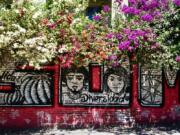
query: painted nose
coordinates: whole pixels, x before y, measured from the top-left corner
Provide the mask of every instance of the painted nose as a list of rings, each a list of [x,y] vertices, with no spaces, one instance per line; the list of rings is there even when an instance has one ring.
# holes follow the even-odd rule
[[[113,85],[118,85],[120,83],[116,78],[113,82]]]
[[[73,83],[77,83],[77,81],[76,77],[73,77],[72,82]]]

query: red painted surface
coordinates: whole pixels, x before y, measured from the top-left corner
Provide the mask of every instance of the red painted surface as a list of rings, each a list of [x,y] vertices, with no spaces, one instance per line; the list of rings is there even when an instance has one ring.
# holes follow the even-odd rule
[[[101,90],[101,81],[102,83],[101,76],[101,66],[100,66],[94,65],[96,66],[90,66],[90,74],[91,72],[90,77],[91,80],[90,81],[91,91],[94,92],[100,92]]]
[[[17,128],[28,128],[47,127],[51,127],[57,125],[60,127],[86,127],[93,126],[116,125],[120,124],[125,125],[130,125],[134,123],[134,122],[139,123],[159,123],[163,122],[164,123],[175,122],[180,121],[180,113],[179,90],[179,84],[178,84],[180,77],[176,80],[176,86],[171,88],[164,81],[164,88],[165,86],[164,94],[165,98],[164,99],[164,103],[162,107],[145,107],[141,106],[138,100],[138,71],[137,66],[133,66],[132,83],[132,94],[131,98],[132,102],[131,101],[130,107],[122,108],[124,107],[114,108],[105,108],[107,107],[102,108],[90,107],[89,108],[85,107],[64,107],[59,104],[59,96],[58,98],[59,92],[59,65],[48,67],[44,67],[43,70],[53,71],[54,73],[53,78],[54,76],[54,96],[53,105],[48,107],[49,106],[39,107],[9,107],[0,107],[0,128],[10,128],[8,129]],[[99,85],[94,85],[94,88],[99,88]],[[95,72],[99,72],[99,69],[95,68]]]
[[[0,91],[2,91],[7,92],[12,90],[12,86],[10,85],[6,85],[4,86],[0,86]]]

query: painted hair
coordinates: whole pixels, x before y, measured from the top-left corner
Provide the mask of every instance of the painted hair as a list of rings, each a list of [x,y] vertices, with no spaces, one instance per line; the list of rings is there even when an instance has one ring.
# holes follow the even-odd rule
[[[63,82],[64,80],[65,84],[67,82],[66,75],[70,73],[82,73],[84,76],[84,83],[88,82],[89,74],[86,68],[85,67],[81,67],[77,68],[73,67],[71,68],[65,68],[61,69],[61,78]]]

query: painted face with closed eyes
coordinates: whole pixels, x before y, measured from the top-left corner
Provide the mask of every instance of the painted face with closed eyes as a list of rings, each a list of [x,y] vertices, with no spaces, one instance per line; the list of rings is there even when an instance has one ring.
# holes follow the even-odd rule
[[[115,93],[120,93],[123,89],[125,85],[125,83],[123,77],[117,76],[119,75],[111,74],[110,74],[107,79],[107,84],[110,90]]]
[[[68,73],[66,76],[67,84],[68,88],[74,93],[78,93],[83,89],[84,79],[84,75],[81,73]]]

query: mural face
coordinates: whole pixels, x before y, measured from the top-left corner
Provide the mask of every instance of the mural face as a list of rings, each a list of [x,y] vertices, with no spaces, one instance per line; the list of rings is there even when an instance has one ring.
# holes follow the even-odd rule
[[[13,83],[15,84],[11,91],[4,92],[0,91],[0,105],[3,106],[7,106],[18,105],[22,106],[27,105],[51,105],[52,103],[52,90],[51,90],[53,87],[52,74],[50,73],[38,71],[33,71],[29,72],[12,70],[7,70],[0,74],[0,80],[1,84]]]
[[[125,96],[126,96],[127,92],[129,92],[130,80],[129,75],[126,69],[122,67],[117,67],[119,68],[107,68],[104,74],[104,86],[105,90],[114,95],[118,95],[122,97]]]
[[[63,95],[60,94],[60,103],[65,106],[118,106],[128,106],[130,102],[130,74],[129,74],[127,69],[123,67],[111,68],[100,66],[103,69],[98,71],[101,73],[97,73],[96,76],[100,75],[101,76],[97,78],[102,78],[101,82],[93,81],[96,83],[100,83],[99,85],[103,84],[102,90],[98,91],[99,92],[91,90],[90,84],[92,84],[88,82],[93,82],[92,78],[88,76],[90,75],[88,68],[88,67],[75,68],[67,69],[61,69],[60,89],[60,93]],[[93,79],[97,79],[94,76]],[[90,67],[93,68],[93,66]],[[97,69],[97,64],[96,67]]]
[[[117,75],[111,74],[108,76],[107,83],[107,84],[110,90],[115,93],[119,93],[123,90],[125,83],[123,79],[124,78]]]
[[[87,85],[88,81],[88,72],[86,68],[82,67],[78,69],[73,68],[71,69],[67,69],[67,68],[62,70],[62,84],[64,87],[63,86],[64,94],[65,95],[72,100],[75,100],[80,98],[82,94],[82,92],[86,89],[88,84]]]
[[[139,79],[140,85],[139,89],[140,97],[140,98],[142,105],[149,106],[158,106],[162,104],[162,98],[163,100],[162,93],[162,70],[149,69],[141,67]]]
[[[74,94],[79,93],[82,89],[83,88],[84,76],[82,73],[70,73],[66,75],[67,85],[68,89],[70,89]]]

